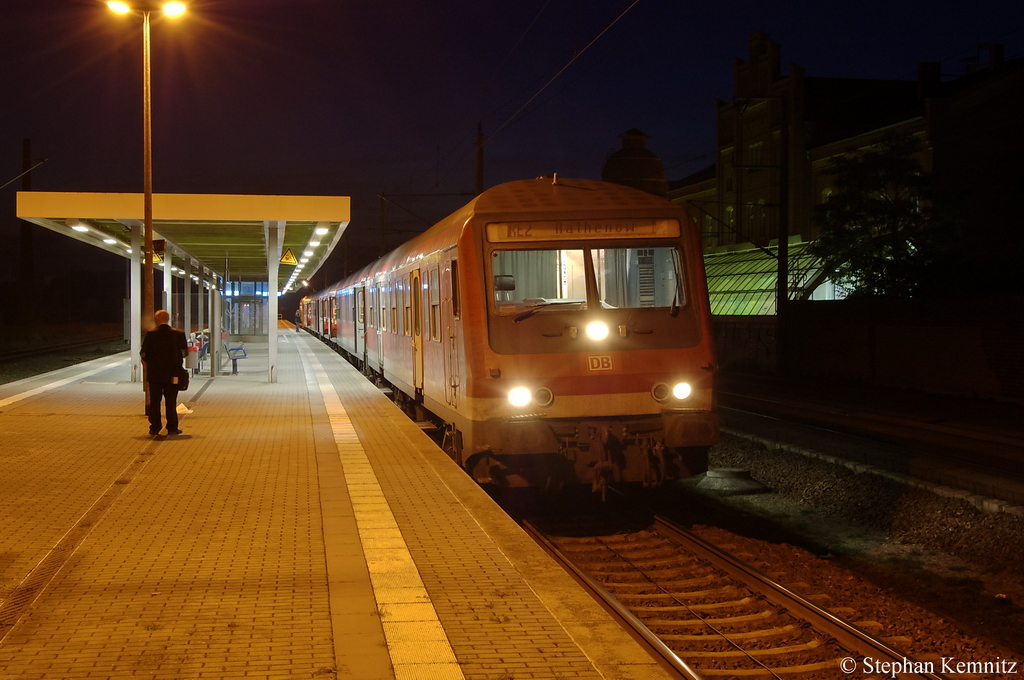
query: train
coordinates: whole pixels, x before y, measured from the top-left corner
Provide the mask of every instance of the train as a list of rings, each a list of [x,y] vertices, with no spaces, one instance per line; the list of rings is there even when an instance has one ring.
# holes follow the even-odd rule
[[[434,423],[441,447],[481,485],[555,488],[584,484],[603,491],[620,481],[654,486],[707,471],[708,450],[720,436],[714,393],[716,366],[707,289],[697,228],[684,210],[665,199],[620,184],[552,176],[504,183],[488,189],[426,231],[339,282],[300,300],[300,326],[330,345],[384,389],[390,389],[397,404],[417,420]]]

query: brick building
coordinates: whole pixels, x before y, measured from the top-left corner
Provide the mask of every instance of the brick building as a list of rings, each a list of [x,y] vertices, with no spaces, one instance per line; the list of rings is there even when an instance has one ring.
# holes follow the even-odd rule
[[[875,145],[888,130],[916,136],[924,143],[920,158],[924,169],[935,171],[943,193],[963,205],[965,271],[981,271],[993,258],[991,242],[1021,245],[1021,217],[1009,189],[1021,178],[1020,159],[1024,150],[1024,60],[1004,61],[1001,46],[987,46],[988,63],[972,64],[967,75],[943,83],[938,64],[922,63],[918,81],[879,80],[809,77],[795,63],[782,75],[780,45],[760,31],[750,36],[748,61],[734,59],[735,81],[732,101],[716,100],[716,164],[669,185],[669,198],[685,207],[701,229],[715,314],[774,314],[779,238],[787,238],[790,299],[830,298],[833,294],[813,260],[804,253],[806,244],[817,236],[812,219],[813,206],[824,201],[831,189],[831,178],[822,174],[831,157]],[[977,278],[965,274],[964,287]]]

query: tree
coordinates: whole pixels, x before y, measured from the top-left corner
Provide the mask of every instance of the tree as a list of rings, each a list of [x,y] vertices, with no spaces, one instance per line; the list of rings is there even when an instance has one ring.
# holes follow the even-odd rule
[[[820,237],[810,245],[811,252],[822,260],[836,283],[851,296],[909,297],[948,291],[949,260],[954,251],[955,223],[942,209],[935,206],[935,183],[932,174],[924,172],[916,155],[923,147],[916,137],[889,133],[874,147],[851,154],[833,158],[825,174],[835,177],[835,192],[822,204],[815,207],[815,220],[820,229]]]

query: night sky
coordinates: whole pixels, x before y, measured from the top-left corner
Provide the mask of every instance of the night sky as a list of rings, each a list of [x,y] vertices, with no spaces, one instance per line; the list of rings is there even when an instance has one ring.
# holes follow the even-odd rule
[[[1008,59],[1024,56],[1024,5],[1018,0],[977,3],[921,1],[841,3],[684,2],[677,0],[490,0],[433,2],[333,0],[193,0],[185,17],[173,21],[153,16],[154,191],[167,192],[352,195],[354,246],[379,243],[379,193],[394,197],[387,213],[392,245],[467,201],[474,185],[473,141],[478,120],[487,134],[485,185],[557,172],[566,177],[599,178],[606,154],[620,147],[619,135],[634,126],[650,135],[649,147],[664,160],[669,180],[679,179],[713,162],[714,99],[732,96],[732,58],[748,58],[748,35],[760,29],[782,45],[784,64],[799,63],[809,76],[916,79],[918,61],[940,61],[946,79],[964,73],[967,59],[986,56],[979,43],[1004,42]],[[35,190],[142,192],[141,18],[113,15],[100,0],[35,0],[24,3],[5,2],[0,25],[0,185],[22,172],[22,138],[31,138],[33,157],[50,159],[32,175]],[[56,252],[67,253],[83,268],[124,268],[120,259],[36,229],[37,270]],[[18,181],[0,190],[0,264],[6,279],[17,279],[19,223],[13,216]],[[341,278],[341,254],[337,252],[326,268],[328,278]],[[366,254],[355,249],[350,266]]]

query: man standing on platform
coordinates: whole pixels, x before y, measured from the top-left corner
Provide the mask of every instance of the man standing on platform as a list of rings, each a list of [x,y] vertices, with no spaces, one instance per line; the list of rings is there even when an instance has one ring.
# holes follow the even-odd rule
[[[169,435],[176,435],[182,432],[178,427],[177,402],[178,384],[183,368],[183,359],[187,356],[188,346],[184,331],[169,326],[169,313],[165,310],[158,310],[155,314],[156,328],[147,332],[141,348],[141,357],[146,369],[146,379],[149,385],[149,403],[146,409],[150,424],[149,435],[158,435],[162,427],[160,407],[162,399],[166,404],[167,431]]]

